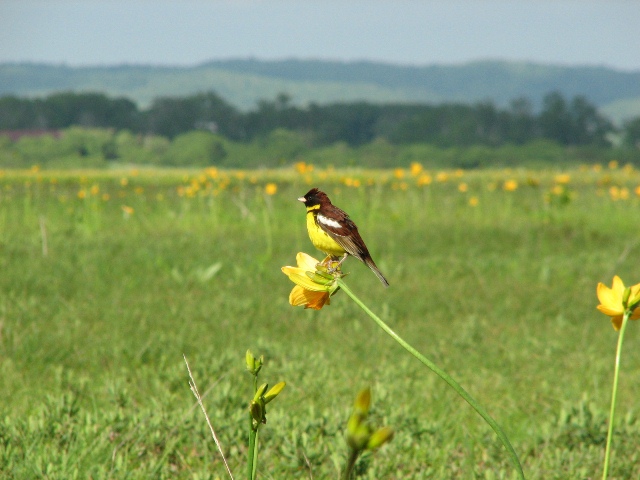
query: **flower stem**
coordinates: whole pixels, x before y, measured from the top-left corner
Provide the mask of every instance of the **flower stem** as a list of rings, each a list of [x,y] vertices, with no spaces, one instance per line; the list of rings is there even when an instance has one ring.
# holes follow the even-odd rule
[[[614,418],[618,384],[620,360],[623,341],[625,330],[630,316],[632,312],[630,310],[626,310],[623,316],[622,323],[619,334],[616,353],[614,373],[614,377],[610,410],[609,422],[603,470],[603,480],[606,480],[608,476],[613,430]]]
[[[475,399],[460,386],[454,379],[423,355],[397,334],[382,320],[369,309],[346,285],[342,279],[338,279],[337,283],[346,294],[375,321],[378,325],[382,329],[405,349],[452,387],[491,427],[497,435],[506,449],[515,468],[520,479],[525,479],[524,473],[518,457],[509,440],[506,435],[497,423]]]
[[[352,473],[356,462],[359,455],[358,451],[354,449],[350,449],[349,457],[348,460],[347,465],[343,474],[342,480],[350,480],[352,477]]]
[[[248,467],[247,476],[248,480],[254,480],[256,476],[257,468],[258,448],[258,444],[259,428],[254,428],[252,417],[249,418],[250,424],[249,442],[248,461]]]

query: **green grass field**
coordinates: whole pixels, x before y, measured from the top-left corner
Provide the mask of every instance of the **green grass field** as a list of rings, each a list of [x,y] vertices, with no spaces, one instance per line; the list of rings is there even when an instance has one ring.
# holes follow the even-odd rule
[[[316,254],[306,235],[304,207],[295,200],[312,186],[322,187],[356,222],[374,258],[392,286],[385,290],[368,268],[353,259],[346,260],[347,284],[389,325],[458,381],[489,411],[509,436],[529,479],[588,479],[601,477],[617,335],[608,318],[597,311],[596,285],[618,274],[629,286],[638,282],[640,173],[630,168],[577,169],[565,172],[505,171],[457,172],[312,170],[299,166],[298,170],[231,172],[167,172],[155,171],[83,172],[0,172],[0,470],[2,478],[190,478],[229,478],[189,387],[185,353],[235,478],[245,478],[248,404],[252,397],[252,382],[243,365],[247,348],[267,359],[260,380],[288,385],[268,410],[268,423],[261,432],[259,476],[266,479],[337,479],[348,455],[343,434],[356,392],[370,385],[373,396],[373,421],[395,428],[394,441],[359,461],[358,479],[513,479],[516,473],[492,429],[440,379],[403,351],[340,291],[320,312],[289,306],[290,283],[279,267],[294,264],[297,251]],[[640,428],[637,404],[640,393],[640,335],[637,322],[630,323],[624,346],[610,478],[640,478]]]

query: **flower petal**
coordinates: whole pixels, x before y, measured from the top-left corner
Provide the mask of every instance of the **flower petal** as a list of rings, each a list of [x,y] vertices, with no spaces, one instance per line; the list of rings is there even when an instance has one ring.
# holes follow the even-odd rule
[[[620,298],[622,298],[622,295],[625,289],[625,287],[620,277],[616,275],[616,276],[613,277],[612,288],[616,293],[620,295]]]
[[[622,285],[620,279],[616,275],[613,282],[614,288],[610,288],[602,283],[598,283],[597,290],[597,296],[601,304],[597,308],[608,316],[617,315],[623,313],[622,299],[622,295],[624,291],[624,287],[620,290],[620,285]],[[616,281],[617,278],[618,284]]]
[[[307,290],[297,284],[292,290],[289,297],[289,301],[292,306],[305,306],[305,308],[310,308],[318,310],[322,308],[326,304],[330,304],[329,293],[327,292],[320,292]]]
[[[296,256],[296,260],[298,267],[308,271],[312,272],[316,271],[316,265],[320,262],[314,258],[307,254],[303,252],[299,252]]]
[[[327,292],[331,290],[331,286],[325,285],[320,284],[315,282],[307,275],[306,270],[296,267],[286,266],[281,268],[282,272],[289,277],[291,281],[307,290],[318,292]]]
[[[612,325],[615,330],[618,331],[620,330],[622,323],[622,315],[618,315],[611,318]]]
[[[596,308],[602,313],[610,317],[621,316],[623,312],[621,309],[617,310],[611,309],[606,306],[602,305],[598,305]]]

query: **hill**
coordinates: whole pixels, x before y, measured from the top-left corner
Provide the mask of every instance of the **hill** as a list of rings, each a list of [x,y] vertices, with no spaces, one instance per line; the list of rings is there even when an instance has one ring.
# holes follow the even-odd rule
[[[296,104],[348,101],[427,103],[453,102],[470,103],[489,100],[502,107],[517,97],[528,97],[537,108],[545,94],[556,90],[568,97],[583,95],[616,122],[640,115],[640,72],[625,72],[603,67],[572,67],[526,63],[485,61],[456,65],[407,66],[368,62],[337,62],[314,60],[296,60],[264,61],[253,59],[230,59],[213,61],[191,67],[128,65],[93,67],[72,67],[64,65],[0,63],[0,95],[37,96],[57,91],[100,91],[111,95],[131,98],[144,108],[157,96],[179,96],[212,90],[241,109],[251,109],[260,99],[274,99],[279,93],[286,92]]]

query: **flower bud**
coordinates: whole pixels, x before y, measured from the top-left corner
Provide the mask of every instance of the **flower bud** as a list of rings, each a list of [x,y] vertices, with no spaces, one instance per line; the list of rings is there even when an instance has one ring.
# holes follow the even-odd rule
[[[357,396],[354,403],[354,412],[361,415],[365,418],[367,416],[369,411],[371,400],[371,392],[369,388],[367,388],[360,391]]]
[[[394,431],[389,427],[382,427],[373,433],[369,438],[366,447],[369,450],[374,450],[380,447],[391,440],[394,435]]]
[[[287,383],[283,382],[279,382],[270,389],[264,396],[264,400],[265,404],[267,404],[278,396],[279,393],[283,390]]]
[[[255,393],[253,401],[262,401],[262,397],[263,397],[268,388],[268,384],[264,383],[258,387]]]
[[[363,422],[354,414],[349,420],[346,439],[350,448],[356,451],[361,451],[365,449],[369,440],[371,434],[370,427],[364,422]]]
[[[265,415],[264,414],[264,410],[261,404],[261,402],[257,401],[253,401],[250,403],[249,410],[252,418],[257,424],[266,423]]]
[[[246,368],[249,372],[253,373],[255,368],[255,358],[252,353],[251,350],[247,350],[245,358],[246,362]]]

